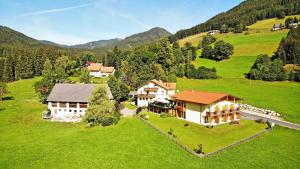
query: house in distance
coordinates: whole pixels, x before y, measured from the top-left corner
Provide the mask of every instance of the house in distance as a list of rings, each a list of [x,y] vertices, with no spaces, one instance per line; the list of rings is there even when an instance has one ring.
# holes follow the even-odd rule
[[[108,77],[110,75],[114,74],[115,70],[114,67],[107,67],[102,65],[104,64],[100,63],[89,63],[87,67],[87,69],[90,73],[91,76],[96,77]]]

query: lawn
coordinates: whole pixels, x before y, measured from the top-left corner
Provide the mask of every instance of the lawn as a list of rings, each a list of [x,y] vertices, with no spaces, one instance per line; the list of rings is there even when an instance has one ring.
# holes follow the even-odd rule
[[[207,153],[215,151],[245,138],[253,135],[267,128],[267,124],[259,124],[254,121],[244,120],[240,120],[240,125],[234,125],[224,124],[216,126],[213,128],[206,128],[205,126],[189,122],[173,117],[166,118],[162,118],[157,114],[151,112],[147,112],[145,111],[140,113],[149,115],[148,121],[152,124],[160,129],[166,133],[172,129],[173,129],[173,134],[176,135],[176,139],[182,144],[187,146],[193,150],[197,148],[199,144],[202,144],[204,153]],[[188,124],[188,126],[184,125]]]
[[[137,108],[136,105],[134,105],[129,102],[123,102],[123,105],[127,108],[131,110],[135,110]]]
[[[196,158],[183,150],[171,141],[137,119],[133,118],[122,118],[119,124],[115,126],[103,128],[101,127],[87,128],[85,123],[67,123],[49,122],[41,119],[41,112],[47,108],[38,102],[37,94],[33,91],[33,83],[39,79],[36,78],[9,83],[8,88],[10,92],[4,101],[0,103],[0,108],[5,109],[0,111],[0,166],[5,169],[16,168],[75,168],[151,168],[155,169],[160,168],[235,168],[298,168],[300,164],[300,132],[280,127],[271,132],[266,134],[261,137],[211,157],[204,159]]]

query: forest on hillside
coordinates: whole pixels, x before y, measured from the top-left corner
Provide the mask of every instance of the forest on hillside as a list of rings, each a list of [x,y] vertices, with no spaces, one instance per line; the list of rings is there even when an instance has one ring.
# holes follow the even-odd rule
[[[221,30],[225,32],[233,31],[238,33],[246,29],[246,26],[253,24],[259,20],[277,17],[279,18],[283,18],[288,15],[299,14],[300,12],[300,0],[248,0],[243,2],[239,5],[224,13],[221,13],[215,16],[204,23],[195,26],[191,28],[179,31],[173,35],[169,37],[170,41],[173,42],[177,40],[182,38],[211,30]]]

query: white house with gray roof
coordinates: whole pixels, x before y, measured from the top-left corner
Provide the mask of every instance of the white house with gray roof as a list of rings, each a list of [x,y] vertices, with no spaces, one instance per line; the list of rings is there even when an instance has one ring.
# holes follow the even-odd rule
[[[55,119],[61,120],[68,119],[79,119],[84,116],[88,107],[89,98],[92,96],[94,88],[97,86],[93,84],[61,84],[57,83],[53,88],[48,98],[47,97],[48,109],[50,110],[52,118]],[[107,87],[108,91],[109,99],[113,99],[113,98],[108,86]]]

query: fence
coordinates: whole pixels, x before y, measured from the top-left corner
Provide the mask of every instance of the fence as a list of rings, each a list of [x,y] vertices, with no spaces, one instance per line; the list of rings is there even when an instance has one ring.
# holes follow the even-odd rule
[[[146,120],[138,116],[135,116],[149,126],[153,128],[160,133],[173,141],[182,148],[189,153],[197,157],[203,158],[211,156],[223,151],[227,150],[231,148],[239,145],[243,143],[247,142],[264,134],[272,130],[271,128],[266,129],[258,133],[243,139],[231,144],[227,146],[212,152],[205,154],[199,154],[194,151],[190,148],[177,141],[173,136],[166,133],[152,124]]]

